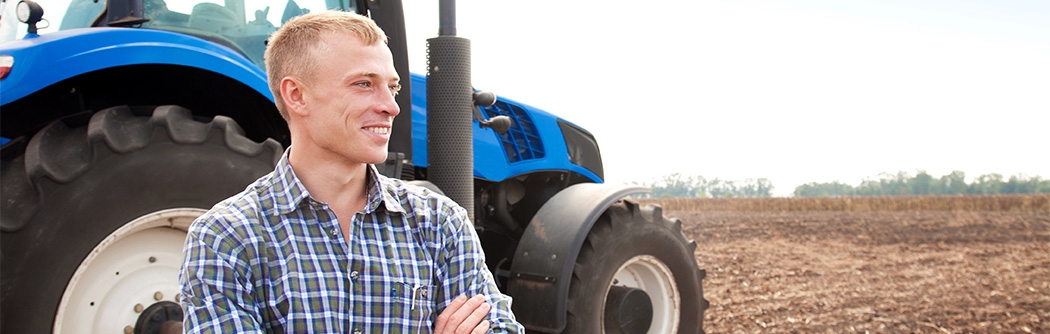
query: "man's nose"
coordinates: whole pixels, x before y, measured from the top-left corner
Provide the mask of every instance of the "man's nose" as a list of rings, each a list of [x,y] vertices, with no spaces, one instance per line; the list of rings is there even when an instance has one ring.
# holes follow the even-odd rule
[[[396,116],[401,112],[399,106],[396,101],[395,97],[391,93],[383,99],[378,108],[377,112],[388,113],[391,117]]]

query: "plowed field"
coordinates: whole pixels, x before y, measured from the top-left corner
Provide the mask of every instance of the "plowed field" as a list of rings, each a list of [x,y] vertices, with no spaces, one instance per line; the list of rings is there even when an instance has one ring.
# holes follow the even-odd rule
[[[1050,211],[979,211],[806,211],[792,212],[702,211],[666,211],[666,215],[682,219],[684,233],[699,243],[696,254],[700,267],[708,271],[703,288],[711,305],[705,315],[705,331],[713,333],[1050,333]]]

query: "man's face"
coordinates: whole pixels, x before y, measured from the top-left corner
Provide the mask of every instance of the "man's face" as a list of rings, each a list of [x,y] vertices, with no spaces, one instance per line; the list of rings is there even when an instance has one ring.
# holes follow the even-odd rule
[[[382,163],[386,159],[393,118],[400,112],[393,97],[400,87],[399,78],[395,70],[391,53],[385,44],[366,45],[352,35],[332,33],[322,37],[329,48],[327,54],[317,54],[318,64],[313,73],[305,78],[304,98],[309,114],[304,120],[309,137],[323,151],[332,153],[331,158],[342,159],[352,163]]]

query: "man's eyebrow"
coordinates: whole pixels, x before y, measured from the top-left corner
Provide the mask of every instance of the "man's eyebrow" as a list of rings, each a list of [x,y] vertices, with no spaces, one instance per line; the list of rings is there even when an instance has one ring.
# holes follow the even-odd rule
[[[373,80],[378,77],[378,73],[366,72],[360,72],[358,73],[354,73],[346,75],[343,80],[346,83],[352,84],[353,82],[362,78],[368,78]]]
[[[378,73],[374,72],[361,72],[359,73],[351,74],[346,77],[343,81],[351,81],[359,78],[364,77],[375,80],[383,79],[383,76]],[[392,79],[400,83],[400,78],[396,76]]]

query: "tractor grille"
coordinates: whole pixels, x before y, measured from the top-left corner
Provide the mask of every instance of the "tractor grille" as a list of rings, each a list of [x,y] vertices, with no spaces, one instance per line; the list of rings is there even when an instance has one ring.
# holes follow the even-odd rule
[[[532,120],[528,114],[523,108],[506,103],[506,102],[499,101],[490,107],[483,107],[486,118],[490,118],[501,115],[510,117],[513,121],[511,126],[507,132],[502,134],[498,134],[500,138],[509,162],[516,162],[534,159],[543,158],[545,154],[540,136]]]

